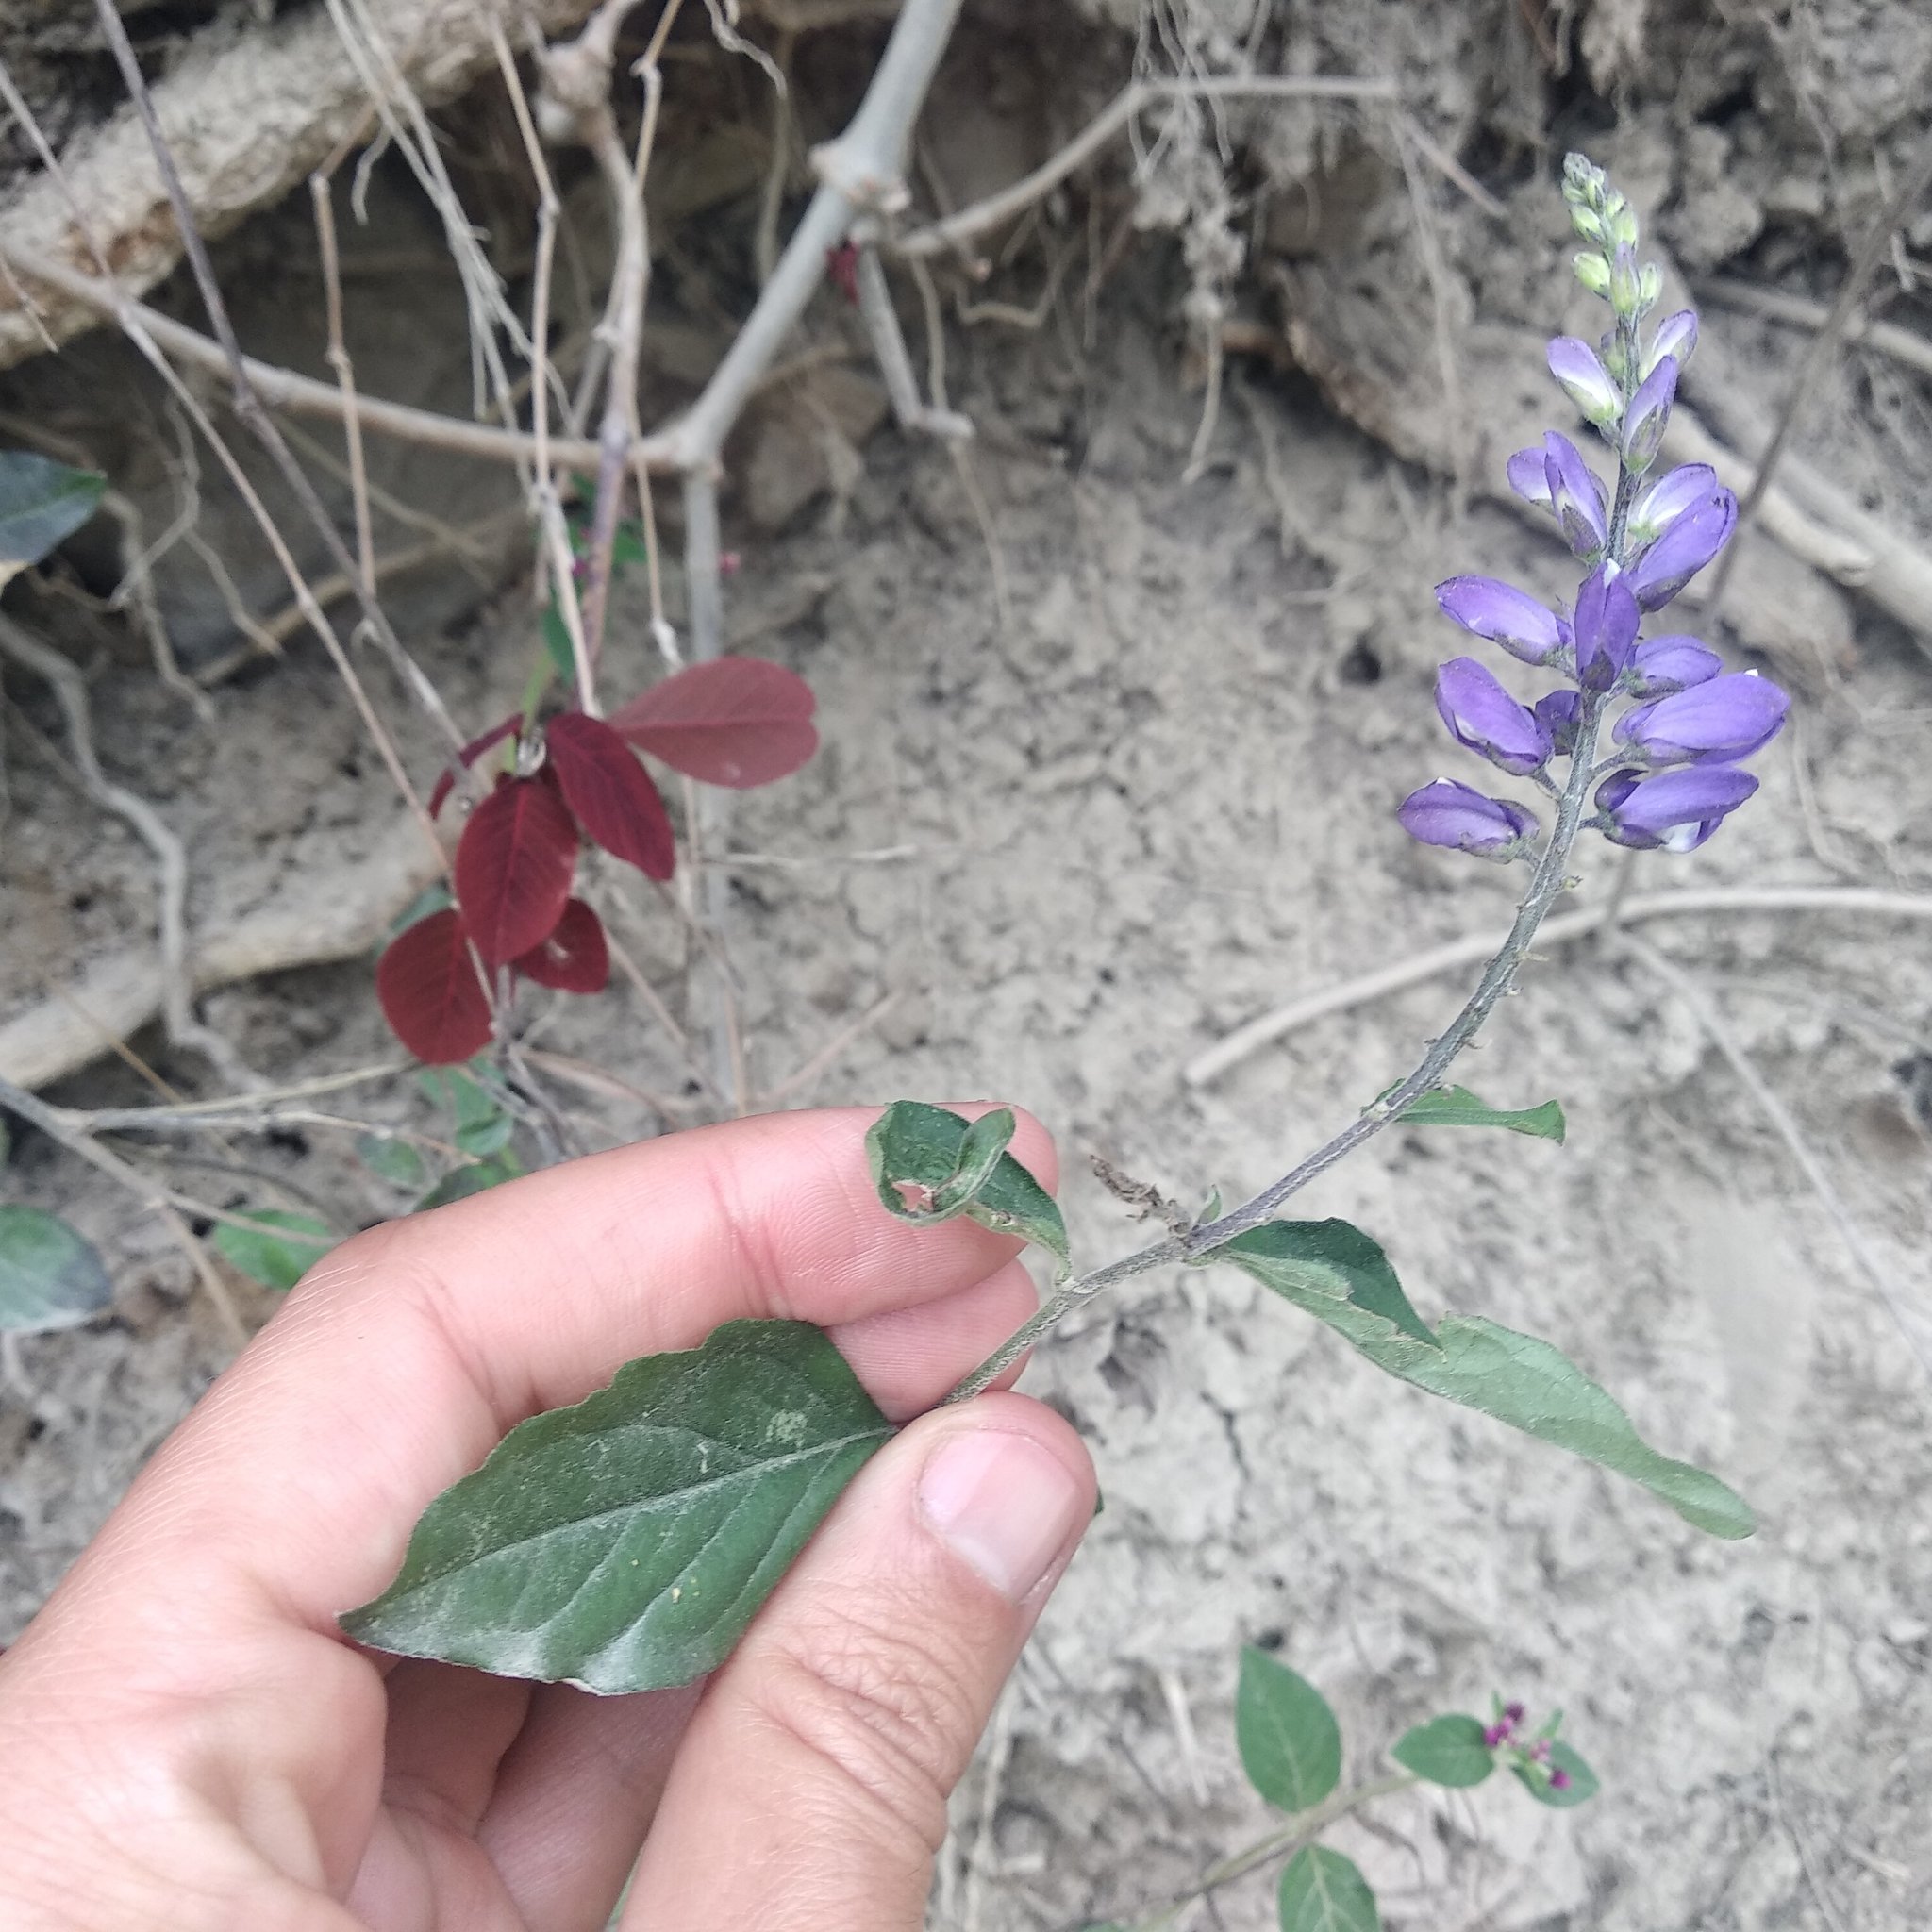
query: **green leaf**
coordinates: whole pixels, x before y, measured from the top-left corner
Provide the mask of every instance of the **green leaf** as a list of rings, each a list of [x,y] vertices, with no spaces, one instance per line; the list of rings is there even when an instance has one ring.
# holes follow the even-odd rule
[[[481,1159],[495,1155],[507,1145],[514,1130],[514,1121],[492,1091],[473,1074],[461,1068],[426,1069],[418,1075],[422,1088],[433,1102],[450,1108],[455,1117],[454,1141],[460,1151]]]
[[[898,1218],[926,1224],[961,1213],[996,1231],[1019,1235],[1048,1249],[1063,1273],[1072,1266],[1065,1226],[1057,1204],[1016,1159],[996,1148],[988,1174],[972,1197],[940,1211],[941,1192],[961,1177],[974,1130],[961,1115],[919,1102],[893,1102],[867,1132],[866,1146],[873,1177],[882,1204]],[[909,1205],[900,1191],[904,1185],[924,1195],[921,1205]],[[974,1158],[995,1129],[987,1129],[973,1146]]]
[[[1236,1707],[1237,1741],[1244,1769],[1252,1786],[1270,1804],[1287,1812],[1301,1812],[1322,1802],[1334,1790],[1341,1774],[1341,1741],[1334,1713],[1319,1691],[1303,1677],[1260,1650],[1250,1645],[1242,1650]]]
[[[1512,1766],[1515,1776],[1535,1800],[1553,1808],[1568,1808],[1584,1804],[1596,1795],[1600,1788],[1598,1778],[1584,1759],[1568,1743],[1558,1740],[1552,1744],[1547,1770],[1541,1767]],[[1571,1781],[1564,1789],[1556,1789],[1549,1781],[1549,1771],[1562,1770]]]
[[[420,1149],[409,1141],[372,1133],[357,1135],[354,1142],[355,1150],[365,1165],[381,1178],[401,1189],[414,1191],[423,1188],[429,1178],[429,1172]]]
[[[1014,1134],[1016,1124],[1012,1110],[1002,1107],[972,1123],[962,1142],[953,1176],[934,1193],[932,1212],[942,1217],[962,1210],[981,1193]]]
[[[112,1287],[96,1250],[64,1221],[43,1210],[23,1206],[0,1206],[0,1330],[31,1334],[77,1325],[102,1311],[112,1302]]]
[[[635,1359],[585,1402],[532,1418],[510,1432],[481,1468],[433,1501],[416,1525],[399,1577],[379,1597],[340,1620],[350,1636],[381,1649],[615,1694],[684,1684],[720,1664],[839,1494],[893,1431],[824,1333],[804,1323],[744,1321],[720,1326],[698,1350]]]
[[[468,1198],[507,1181],[522,1177],[525,1170],[512,1154],[506,1152],[491,1160],[475,1161],[456,1168],[417,1202],[412,1211],[423,1212]]]
[[[546,605],[541,618],[541,639],[548,658],[568,689],[575,689],[576,672],[575,653],[569,632],[557,600],[553,597]]]
[[[629,566],[649,563],[650,550],[641,524],[635,520],[626,519],[618,523],[614,529],[611,555],[611,565],[613,574]]]
[[[1482,1783],[1494,1769],[1495,1756],[1486,1741],[1485,1726],[1472,1716],[1445,1713],[1407,1731],[1392,1747],[1391,1754],[1397,1763],[1425,1781],[1452,1789],[1472,1787]]]
[[[1380,1922],[1373,1891],[1356,1865],[1344,1856],[1321,1845],[1310,1845],[1298,1852],[1283,1872],[1278,1895],[1280,1932],[1379,1932]]]
[[[1310,1246],[1382,1257],[1370,1238],[1349,1229],[1358,1248],[1327,1232],[1346,1224],[1268,1224],[1237,1237],[1214,1252],[1338,1330],[1375,1365],[1404,1380],[1597,1462],[1644,1485],[1693,1524],[1718,1537],[1734,1539],[1751,1535],[1756,1522],[1747,1505],[1723,1482],[1693,1466],[1666,1458],[1645,1443],[1612,1398],[1550,1344],[1475,1317],[1445,1316],[1431,1343],[1418,1340],[1392,1313],[1374,1310],[1360,1291],[1344,1298],[1310,1273]],[[1401,1291],[1390,1270],[1386,1284]]]
[[[306,1271],[340,1239],[327,1225],[313,1216],[269,1209],[253,1211],[248,1219],[258,1225],[218,1224],[211,1239],[218,1251],[242,1274],[272,1291],[286,1291],[293,1288]]]
[[[1568,1124],[1560,1104],[1553,1100],[1527,1109],[1497,1109],[1487,1105],[1463,1087],[1452,1086],[1424,1092],[1399,1116],[1408,1125],[1482,1126],[1502,1128],[1513,1132],[1563,1143]]]
[[[28,450],[0,450],[0,586],[23,568],[38,562],[93,514],[108,485],[105,475],[75,469]]]
[[[1374,1240],[1346,1221],[1271,1222],[1202,1257],[1203,1263],[1224,1257],[1257,1275],[1265,1265],[1267,1285],[1336,1325],[1360,1347],[1357,1335],[1374,1336],[1391,1327],[1421,1344],[1434,1348],[1437,1339],[1412,1307],[1383,1250]],[[1362,1319],[1354,1322],[1346,1311],[1357,1311]]]

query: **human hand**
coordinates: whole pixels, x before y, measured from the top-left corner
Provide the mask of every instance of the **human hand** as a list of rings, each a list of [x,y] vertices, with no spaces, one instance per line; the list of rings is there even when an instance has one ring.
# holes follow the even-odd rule
[[[359,1650],[334,1621],[391,1581],[421,1508],[528,1414],[578,1401],[636,1355],[693,1346],[727,1319],[785,1316],[824,1325],[889,1416],[917,1416],[1030,1314],[1036,1300],[1012,1241],[961,1219],[927,1230],[885,1216],[862,1164],[862,1113],[828,1111],[752,1119],[600,1155],[356,1237],[324,1260],[161,1449],[0,1668],[0,1921],[12,1932],[596,1932],[638,1865],[622,1925],[659,1932],[908,1932],[920,1924],[946,1805],[1021,1645],[1092,1511],[1091,1466],[1074,1431],[1043,1406],[1006,1392],[921,1417],[863,1469],[726,1662],[703,1687],[611,1698]],[[1050,1186],[1055,1168],[1044,1132],[1023,1115],[1013,1152]]]

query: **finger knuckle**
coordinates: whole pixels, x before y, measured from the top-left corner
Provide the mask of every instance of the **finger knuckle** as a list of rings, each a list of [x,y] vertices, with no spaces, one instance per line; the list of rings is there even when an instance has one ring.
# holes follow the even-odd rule
[[[758,1715],[831,1772],[833,1790],[877,1827],[914,1841],[924,1856],[934,1855],[945,1837],[947,1799],[979,1726],[968,1662],[940,1641],[914,1606],[893,1625],[882,1613],[828,1615],[788,1633],[765,1657],[756,1693]]]

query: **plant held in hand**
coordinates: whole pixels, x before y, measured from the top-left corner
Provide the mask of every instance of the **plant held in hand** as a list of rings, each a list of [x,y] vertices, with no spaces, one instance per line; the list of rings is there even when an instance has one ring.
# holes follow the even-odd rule
[[[1739,762],[1774,735],[1785,716],[1784,694],[1756,677],[1726,677],[1706,646],[1674,631],[1644,639],[1643,627],[1720,549],[1736,523],[1735,500],[1696,466],[1649,480],[1695,323],[1678,315],[1644,333],[1662,278],[1636,259],[1636,217],[1597,169],[1573,156],[1563,187],[1585,246],[1576,272],[1612,308],[1612,327],[1597,346],[1559,338],[1550,367],[1610,451],[1615,476],[1601,479],[1574,442],[1556,432],[1509,462],[1515,487],[1551,512],[1583,571],[1567,611],[1484,575],[1457,576],[1438,589],[1442,610],[1463,628],[1559,681],[1534,705],[1521,704],[1472,656],[1443,666],[1437,705],[1453,739],[1550,803],[1547,829],[1528,805],[1441,778],[1402,803],[1400,822],[1422,841],[1530,869],[1513,928],[1462,1008],[1410,1072],[1262,1192],[1225,1212],[1217,1204],[1133,1255],[1076,1274],[1058,1206],[1008,1151],[1015,1118],[1004,1108],[974,1121],[919,1102],[895,1102],[868,1132],[867,1149],[882,1211],[923,1225],[963,1215],[1042,1247],[1055,1280],[1043,1306],[947,1398],[964,1401],[989,1387],[1069,1312],[1113,1285],[1157,1267],[1232,1264],[1331,1328],[1384,1372],[1635,1479],[1701,1530],[1736,1539],[1754,1527],[1747,1506],[1717,1477],[1651,1448],[1618,1405],[1553,1346],[1473,1314],[1424,1320],[1377,1241],[1343,1221],[1291,1222],[1279,1211],[1296,1192],[1391,1124],[1492,1127],[1561,1141],[1560,1108],[1492,1108],[1446,1075],[1509,988],[1587,829],[1624,845],[1683,851],[1702,843],[1757,788]],[[476,1471],[428,1507],[391,1588],[341,1620],[349,1633],[375,1646],[618,1692],[682,1683],[723,1658],[794,1550],[891,1428],[820,1331],[800,1323],[735,1323],[689,1354],[645,1357],[584,1404],[525,1423]],[[567,905],[570,862],[559,829],[576,807],[564,782],[560,803],[530,807],[545,918]],[[478,916],[478,950],[514,962],[539,923]],[[1516,1747],[1467,1721],[1488,1763]],[[1536,1786],[1532,1763],[1575,1776],[1557,1757],[1510,1765]],[[513,787],[550,782],[520,771]]]

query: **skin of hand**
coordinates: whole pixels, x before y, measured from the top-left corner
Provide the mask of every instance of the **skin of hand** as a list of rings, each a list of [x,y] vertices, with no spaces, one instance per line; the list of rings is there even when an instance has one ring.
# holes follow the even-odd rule
[[[865,1172],[863,1110],[750,1119],[598,1155],[357,1236],[324,1259],[161,1448],[0,1667],[0,1926],[25,1932],[600,1932],[636,1864],[622,1925],[636,1932],[911,1932],[920,1925],[947,1803],[1027,1633],[1091,1515],[1095,1484],[1084,1447],[1054,1411],[1008,1391],[924,1414],[1036,1306],[1015,1242],[962,1220],[919,1229],[884,1213]],[[701,1687],[608,1698],[361,1650],[334,1623],[391,1580],[419,1511],[527,1415],[582,1399],[634,1356],[695,1346],[716,1324],[739,1317],[804,1319],[825,1326],[888,1415],[916,1418],[862,1469],[725,1664]],[[1051,1187],[1052,1145],[1023,1114],[1013,1152]]]

